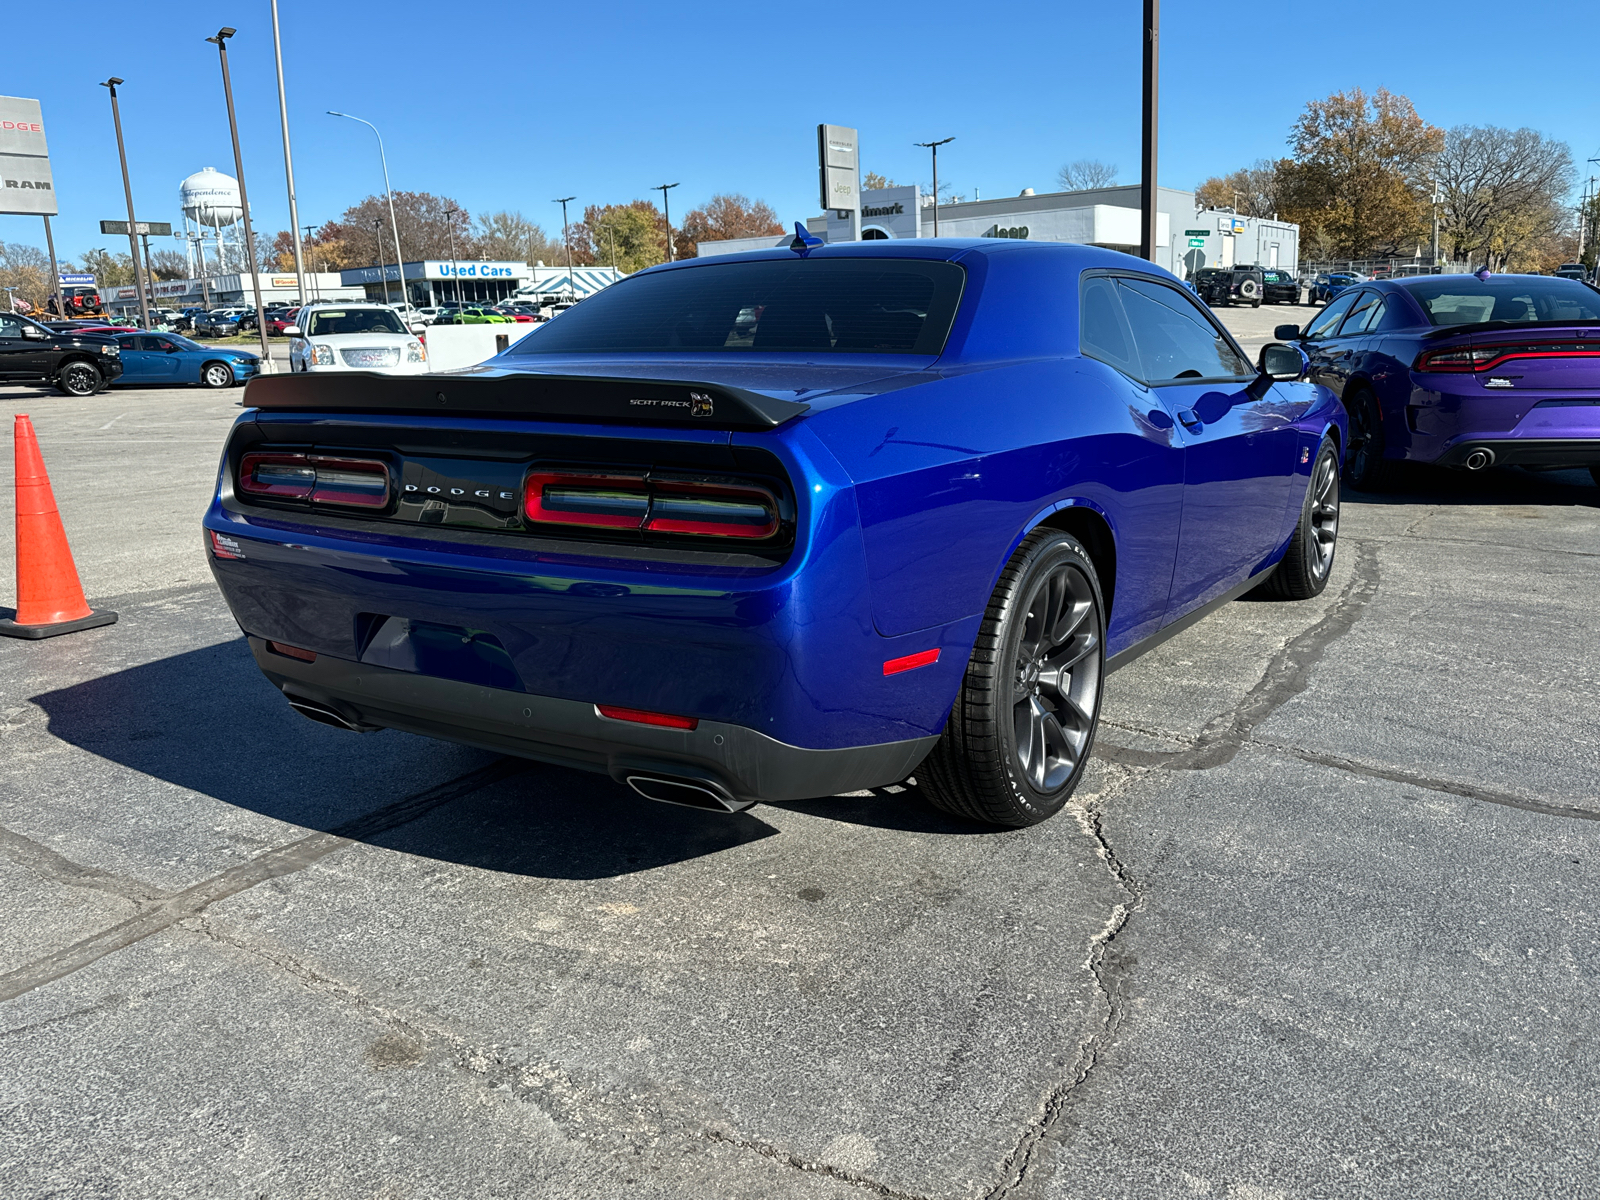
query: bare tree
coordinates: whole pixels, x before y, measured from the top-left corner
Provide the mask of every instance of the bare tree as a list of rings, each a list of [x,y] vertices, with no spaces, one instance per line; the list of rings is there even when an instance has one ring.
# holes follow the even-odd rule
[[[1241,168],[1226,175],[1208,178],[1195,191],[1195,203],[1203,207],[1231,208],[1241,215],[1262,218],[1272,217],[1280,208],[1278,200],[1278,164],[1269,159],[1259,159],[1249,167]]]
[[[1514,263],[1530,264],[1545,259],[1545,248],[1563,233],[1571,215],[1564,202],[1576,177],[1569,145],[1526,128],[1514,130],[1490,126],[1456,126],[1447,132],[1443,150],[1436,159],[1437,185],[1442,198],[1442,239],[1452,247],[1454,256],[1498,268]]]
[[[519,211],[501,211],[480,216],[476,222],[475,241],[470,243],[457,234],[457,251],[462,258],[475,254],[485,259],[551,263],[561,261],[562,244],[552,240],[538,224],[527,218]]]
[[[1085,190],[1108,187],[1115,184],[1118,169],[1116,165],[1093,159],[1079,159],[1064,165],[1058,172],[1058,182],[1064,191]]]
[[[155,278],[160,281],[185,279],[188,275],[188,262],[184,255],[176,251],[163,249],[152,251],[150,255],[150,265]]]

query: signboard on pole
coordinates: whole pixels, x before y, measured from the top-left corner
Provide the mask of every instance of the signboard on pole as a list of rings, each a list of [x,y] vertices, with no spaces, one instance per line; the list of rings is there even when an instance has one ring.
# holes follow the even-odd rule
[[[55,216],[58,212],[39,100],[0,96],[0,214]]]
[[[172,236],[172,224],[165,222],[151,222],[137,221],[134,226],[134,233],[139,235],[160,236]],[[101,220],[99,223],[101,234],[116,234],[126,236],[129,232],[127,220]]]
[[[859,132],[853,128],[823,124],[818,126],[818,142],[821,207],[825,210],[858,212],[860,205],[859,172]]]

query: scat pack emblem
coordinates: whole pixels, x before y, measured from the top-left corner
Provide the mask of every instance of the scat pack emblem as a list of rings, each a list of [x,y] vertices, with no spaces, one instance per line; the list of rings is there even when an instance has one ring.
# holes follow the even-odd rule
[[[629,400],[630,406],[679,410],[688,408],[690,416],[697,418],[714,416],[714,402],[712,397],[704,393],[691,392],[689,400],[633,398]]]

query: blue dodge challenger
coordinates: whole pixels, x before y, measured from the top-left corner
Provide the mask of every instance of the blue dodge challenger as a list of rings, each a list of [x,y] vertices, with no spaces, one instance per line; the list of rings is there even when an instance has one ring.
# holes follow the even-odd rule
[[[1058,812],[1083,774],[1108,672],[1215,607],[1250,590],[1303,599],[1325,587],[1336,547],[1345,414],[1332,392],[1306,380],[1306,356],[1295,346],[1267,346],[1258,367],[1172,275],[1139,259],[1090,247],[1005,240],[882,241],[823,247],[798,233],[791,248],[666,264],[609,286],[476,369],[424,376],[263,376],[249,383],[204,523],[211,566],[263,672],[305,716],[349,730],[399,729],[607,774],[650,798],[726,811],[916,779],[935,804],[975,820],[1020,827]]]
[[[253,378],[258,372],[260,356],[245,351],[201,345],[177,334],[138,334],[118,334],[123,373],[116,383],[135,386],[158,384],[200,384],[208,388],[226,388]]]

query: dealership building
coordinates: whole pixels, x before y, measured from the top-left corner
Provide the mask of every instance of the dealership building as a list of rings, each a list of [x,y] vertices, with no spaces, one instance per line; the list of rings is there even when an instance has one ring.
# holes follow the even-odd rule
[[[515,261],[423,260],[403,264],[404,297],[419,307],[457,302],[490,304],[539,296],[568,296],[581,299],[617,280],[623,273],[608,267],[575,267],[570,274],[565,268]],[[401,299],[401,273],[393,263],[342,270],[338,277],[345,287],[355,289],[358,296],[380,301]]]
[[[254,292],[250,275],[241,273],[230,273],[198,278],[154,282],[152,303],[162,307],[178,309],[201,306],[211,309],[225,307],[254,307]],[[308,298],[351,300],[364,298],[361,288],[345,287],[338,273],[308,273],[305,277]],[[292,273],[262,274],[258,277],[263,303],[270,306],[275,303],[296,304],[300,299],[298,277]],[[121,314],[136,314],[138,310],[138,290],[134,285],[103,288],[102,299],[112,311]]]
[[[1135,185],[1041,194],[1027,188],[1018,196],[939,205],[938,230],[940,237],[1021,239],[1094,245],[1136,254],[1140,246],[1141,188]],[[1158,187],[1156,263],[1184,277],[1201,267],[1254,264],[1295,269],[1298,264],[1298,225],[1237,215],[1231,212],[1196,209],[1193,192]],[[860,240],[933,237],[933,209],[916,186],[860,191]],[[852,212],[831,210],[806,222],[808,231],[828,242],[852,241]],[[705,256],[787,245],[793,235],[699,242],[698,253]]]

